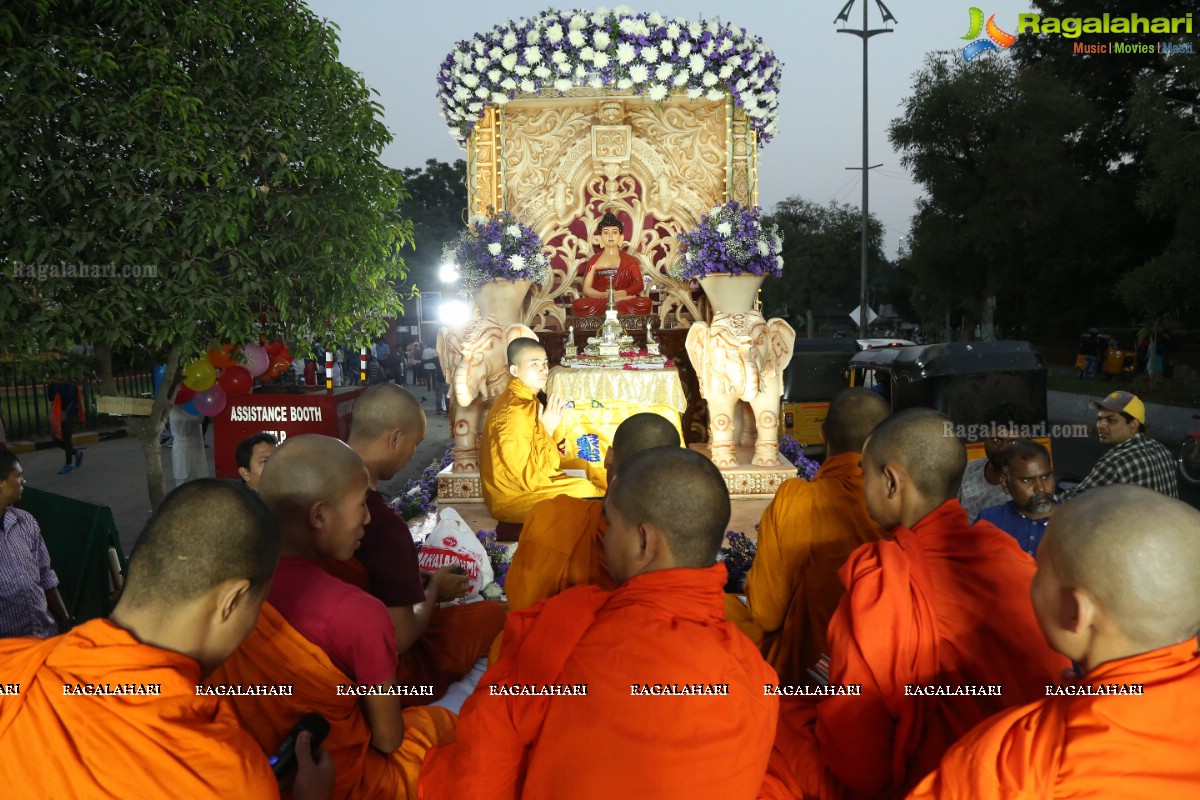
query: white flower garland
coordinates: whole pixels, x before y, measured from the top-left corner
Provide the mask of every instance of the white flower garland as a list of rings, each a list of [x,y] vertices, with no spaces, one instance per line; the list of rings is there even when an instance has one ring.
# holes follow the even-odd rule
[[[575,87],[634,89],[659,103],[673,93],[719,101],[728,94],[745,111],[762,145],[776,134],[781,63],[759,38],[726,23],[673,20],[656,13],[635,14],[628,6],[618,6],[614,11],[547,11],[533,18],[510,21],[457,44],[441,65],[437,77],[443,114],[455,138],[464,142],[488,105],[503,106],[519,93],[565,92]]]

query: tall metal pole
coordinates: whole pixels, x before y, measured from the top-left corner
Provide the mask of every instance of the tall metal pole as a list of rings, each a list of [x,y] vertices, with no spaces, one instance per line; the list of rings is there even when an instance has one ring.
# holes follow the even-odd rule
[[[868,46],[869,38],[878,34],[892,32],[890,28],[868,29],[868,0],[863,0],[862,8],[863,12],[862,30],[840,28],[838,32],[854,34],[861,37],[863,44],[862,139],[862,168],[861,254],[859,320],[859,339],[867,338],[868,306],[867,299],[869,239],[868,229],[869,217],[869,170],[880,165],[869,165],[868,156]],[[874,0],[881,12],[884,23],[897,21],[881,0]],[[854,0],[848,1],[834,22],[847,22]]]

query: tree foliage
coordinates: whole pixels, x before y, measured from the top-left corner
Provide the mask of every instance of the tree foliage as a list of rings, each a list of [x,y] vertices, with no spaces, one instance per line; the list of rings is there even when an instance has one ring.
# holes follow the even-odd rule
[[[460,158],[452,164],[429,158],[424,168],[406,168],[402,172],[406,195],[401,201],[397,210],[402,218],[411,220],[414,234],[413,241],[414,252],[405,259],[410,268],[410,281],[423,290],[435,290],[440,284],[438,273],[444,243],[452,240],[465,224],[464,217],[468,203],[466,184],[466,162]]]
[[[1064,85],[1036,69],[1022,69],[1005,57],[984,57],[965,63],[954,54],[934,53],[915,78],[913,93],[905,102],[903,116],[891,122],[888,137],[927,194],[918,201],[907,266],[916,275],[913,302],[927,318],[963,313],[987,329],[994,323],[1006,323],[1008,328],[1053,311],[1048,298],[1038,297],[1029,287],[1064,279],[1089,292],[1096,275],[1075,238],[1095,223],[1096,183],[1089,184],[1072,160],[1068,142],[1089,120],[1089,107],[1070,93]]]
[[[338,62],[336,34],[294,0],[139,0],[26,0],[0,9],[0,184],[6,212],[0,217],[0,321],[5,347],[40,350],[92,342],[100,353],[127,347],[159,352],[173,368],[213,344],[279,336],[300,350],[308,339],[341,342],[364,339],[401,308],[392,284],[404,274],[398,248],[411,238],[411,227],[393,214],[400,192],[399,177],[377,160],[389,136],[362,77]],[[169,401],[161,396],[152,427],[161,427]]]
[[[801,315],[810,310],[819,311],[833,305],[844,305],[848,309],[857,306],[860,292],[861,250],[861,210],[854,206],[832,202],[824,206],[793,195],[778,203],[766,222],[779,225],[783,241],[784,270],[782,278],[767,280],[763,288],[764,305],[773,310],[787,306],[790,314]],[[885,262],[882,250],[883,228],[877,217],[871,216],[868,227],[869,281],[876,281],[875,271]]]

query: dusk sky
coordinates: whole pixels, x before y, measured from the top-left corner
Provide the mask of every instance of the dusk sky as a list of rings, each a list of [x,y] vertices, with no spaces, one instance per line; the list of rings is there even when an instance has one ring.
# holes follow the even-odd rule
[[[862,47],[859,37],[840,33],[833,22],[846,0],[751,0],[739,3],[718,3],[711,0],[662,0],[650,5],[629,4],[638,11],[657,11],[667,17],[727,21],[762,38],[783,62],[778,135],[759,152],[759,203],[768,210],[791,194],[823,204],[831,200],[858,205],[861,201],[860,172],[844,169],[861,165]],[[449,162],[465,154],[449,133],[435,95],[437,69],[455,43],[510,19],[536,15],[548,7],[546,0],[428,2],[363,0],[305,0],[314,13],[337,24],[340,30],[341,61],[362,74],[376,92],[394,141],[383,153],[383,161],[393,167],[422,166],[429,157]],[[886,129],[910,91],[913,77],[930,51],[961,49],[969,24],[970,2],[884,0],[897,21],[891,32],[870,39],[870,163],[883,165],[870,174],[870,208],[886,226],[885,251],[892,257],[908,228],[919,191],[886,141]],[[1031,10],[1026,3],[1012,2],[982,9],[1004,29],[1015,33],[1017,15]],[[856,0],[848,27],[861,27],[862,2],[870,2],[870,28],[884,27],[874,0]]]

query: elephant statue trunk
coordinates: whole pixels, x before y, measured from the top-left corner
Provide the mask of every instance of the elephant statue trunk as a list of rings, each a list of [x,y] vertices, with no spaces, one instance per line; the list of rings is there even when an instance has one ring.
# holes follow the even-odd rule
[[[492,316],[474,319],[463,331],[444,329],[438,335],[437,350],[446,373],[452,375],[453,395],[453,433],[455,442],[452,472],[476,472],[479,468],[479,439],[485,414],[493,399],[507,387],[508,375],[506,346],[516,337],[538,338],[531,329],[521,323],[503,327]]]
[[[779,319],[766,320],[756,311],[735,314],[717,313],[710,324],[695,322],[689,329],[685,347],[699,379],[701,394],[708,404],[711,459],[720,468],[738,467],[735,438],[735,410],[739,400],[748,402],[753,412],[752,420],[756,433],[752,463],[756,466],[776,466],[780,464],[778,449],[778,424],[784,369],[791,361],[796,333],[786,321]]]

